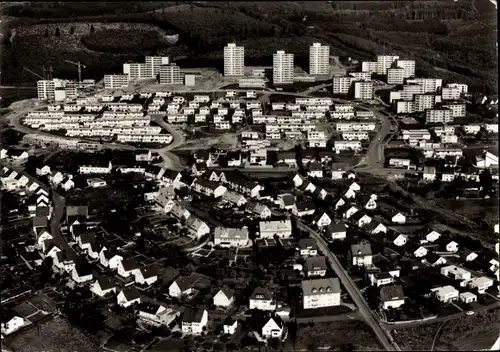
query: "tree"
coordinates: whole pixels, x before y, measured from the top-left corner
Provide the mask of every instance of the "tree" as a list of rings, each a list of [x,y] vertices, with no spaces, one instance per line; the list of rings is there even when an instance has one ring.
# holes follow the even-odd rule
[[[94,33],[95,31],[95,29],[93,25],[91,25],[90,32],[90,33]]]
[[[49,33],[47,27],[45,30],[45,35],[43,36],[48,37],[49,35]]]
[[[55,31],[55,36],[59,37],[60,35],[60,29],[57,27]]]
[[[489,169],[485,169],[479,176],[480,181],[479,182],[482,190],[485,194],[489,194],[491,192],[493,183],[491,173]]]
[[[74,26],[71,26],[70,30],[70,34],[73,35],[75,31],[75,30]]]

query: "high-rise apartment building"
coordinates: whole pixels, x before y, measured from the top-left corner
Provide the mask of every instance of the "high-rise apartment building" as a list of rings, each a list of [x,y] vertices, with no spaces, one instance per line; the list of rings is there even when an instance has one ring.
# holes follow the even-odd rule
[[[123,64],[123,73],[127,75],[128,75],[129,81],[134,81],[134,80],[151,78],[151,73],[146,64],[147,63],[127,63]]]
[[[466,84],[450,83],[446,85],[448,86],[446,87],[451,88],[458,88],[460,91],[460,93],[464,93],[464,94],[468,92],[468,85]]]
[[[333,94],[348,94],[352,83],[356,80],[354,77],[338,76],[334,76],[333,79]]]
[[[37,81],[37,91],[38,99],[43,100],[50,99],[54,99],[55,95],[55,84],[53,80],[41,80]]]
[[[104,76],[104,88],[107,89],[118,89],[129,86],[128,85],[128,75],[124,74],[110,74]]]
[[[446,108],[441,108],[443,109],[429,109],[425,111],[426,115],[426,123],[450,123],[454,121],[454,118],[451,110]]]
[[[174,63],[170,63],[172,64],[162,65],[159,68],[159,78],[160,84],[168,84],[172,85],[183,84],[183,78],[180,72],[180,68]]]
[[[404,70],[404,78],[408,78],[416,76],[415,75],[415,61],[413,60],[396,60],[395,66]]]
[[[167,65],[171,62],[168,56],[146,56],[145,58],[146,68],[149,74],[150,78],[156,78],[160,70],[160,66],[163,65]]]
[[[380,55],[382,56],[377,56],[377,74],[384,75],[386,75],[389,68],[391,68],[394,62],[399,59],[399,56],[389,55]]]
[[[238,46],[234,43],[229,43],[224,48],[224,76],[244,76],[244,46]]]
[[[281,50],[273,55],[273,84],[293,84],[294,74],[294,55],[285,53],[285,51]]]
[[[460,97],[461,93],[461,89],[457,87],[443,87],[441,91],[442,99],[443,100],[458,100]]]
[[[327,45],[321,45],[321,43],[315,43],[310,47],[309,54],[309,73],[312,75],[328,75],[330,71],[329,59],[330,53],[330,47]]]
[[[418,84],[407,84],[403,86],[403,90],[401,94],[401,99],[406,100],[413,100],[414,95],[417,94],[424,94],[424,87]]]
[[[422,86],[423,88],[423,93],[433,93],[437,92],[438,89],[442,87],[442,79],[436,78],[412,78],[414,79],[409,79],[407,80],[407,84],[417,84]]]
[[[443,103],[442,106],[444,108],[450,109],[452,113],[452,117],[465,117],[466,115],[466,104],[464,103]]]
[[[364,72],[368,72],[372,74],[375,73],[377,73],[377,62],[373,62],[369,61],[371,62],[362,62],[362,71]]]
[[[373,99],[373,83],[371,82],[367,82],[362,81],[358,82],[354,82],[354,97],[355,99],[359,99],[368,100]]]
[[[371,73],[369,72],[351,72],[348,74],[356,79],[354,80],[367,81],[371,80]]]
[[[436,95],[432,94],[416,94],[414,97],[414,108],[415,112],[422,112],[428,109],[432,109],[435,107],[436,101]]]
[[[403,84],[404,82],[404,69],[402,68],[389,68],[387,71],[387,83],[390,84]]]

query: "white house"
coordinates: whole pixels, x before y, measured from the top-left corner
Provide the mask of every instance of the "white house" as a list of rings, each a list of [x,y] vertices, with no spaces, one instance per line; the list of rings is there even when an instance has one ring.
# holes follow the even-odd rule
[[[348,219],[352,216],[357,212],[360,210],[357,207],[353,206],[351,206],[344,214],[344,218]]]
[[[397,213],[397,214],[393,216],[391,220],[393,222],[391,223],[401,224],[405,224],[406,220],[406,216],[401,213]]]
[[[150,302],[141,302],[138,306],[137,312],[138,318],[144,323],[154,326],[163,326],[168,325],[174,321],[178,317],[180,313],[168,308],[158,304]]]
[[[312,309],[328,307],[340,305],[341,297],[341,292],[338,278],[320,278],[322,279],[305,280],[301,282],[303,297],[303,309]]]
[[[292,234],[292,224],[290,219],[285,220],[265,221],[259,221],[259,238],[267,238],[272,239],[276,236],[283,239],[290,238]]]
[[[424,166],[423,175],[423,180],[427,182],[430,182],[435,180],[436,178],[436,168],[434,167],[428,166]]]
[[[90,286],[91,293],[92,292],[101,297],[103,297],[109,294],[116,293],[116,286],[112,280],[110,278],[106,277],[102,277],[98,279]]]
[[[448,285],[446,286],[438,287],[431,289],[431,291],[439,301],[447,303],[458,300],[459,295],[459,291],[454,288],[453,286]]]
[[[10,334],[18,330],[29,323],[30,322],[26,321],[21,317],[10,314],[9,316],[4,310],[2,313],[1,331],[2,337]]]
[[[134,272],[135,280],[136,283],[142,285],[150,286],[151,285],[158,280],[158,276],[157,271],[153,266],[145,266],[147,267],[142,267],[138,270],[132,271]]]
[[[271,217],[272,214],[269,208],[266,206],[259,203],[257,203],[253,208],[252,206],[251,211],[254,215],[255,214],[262,219],[266,219]]]
[[[331,235],[332,240],[344,240],[346,237],[347,229],[345,224],[341,222],[339,223],[330,224],[327,228],[326,231],[327,231],[327,235]]]
[[[181,277],[172,282],[168,289],[169,291],[169,296],[178,298],[189,295],[193,292],[193,285],[192,280],[188,277]]]
[[[97,159],[96,161],[95,159],[95,165],[86,165],[80,166],[78,170],[80,174],[107,174],[111,173],[112,165],[111,161],[105,162],[102,161]]]
[[[369,273],[368,277],[372,286],[380,287],[381,286],[391,284],[394,282],[394,278],[400,276],[400,272],[397,268],[396,270],[392,270],[387,272]]]
[[[92,268],[86,265],[75,265],[75,266],[71,274],[72,279],[77,283],[84,283],[92,280],[93,279]]]
[[[426,240],[429,242],[433,242],[440,238],[441,236],[441,234],[435,231],[431,231],[430,233],[426,235]]]
[[[215,306],[225,307],[229,307],[234,301],[234,290],[226,288],[220,289],[213,298],[213,302]]]
[[[330,225],[332,220],[329,215],[325,212],[318,214],[318,216],[316,218],[315,222],[318,228],[322,228]]]
[[[66,181],[62,182],[61,187],[66,191],[68,191],[74,188],[74,181],[71,179],[67,179]]]
[[[472,289],[477,289],[478,293],[483,295],[488,288],[493,286],[493,279],[483,276],[481,277],[474,278],[467,282],[467,286]]]
[[[249,300],[249,310],[255,309],[267,311],[274,311],[276,308],[276,303],[271,292],[264,288],[257,287],[253,292]]]
[[[305,263],[305,268],[306,276],[309,277],[320,276],[322,277],[326,275],[327,266],[326,259],[324,256],[314,256],[316,257],[312,257],[306,258]]]
[[[387,230],[386,226],[374,220],[375,221],[372,221],[365,226],[365,229],[368,233],[373,234],[377,234],[382,232],[386,234]]]
[[[249,235],[248,228],[244,227],[240,229],[238,228],[229,228],[217,227],[214,232],[214,245],[226,248],[231,247],[244,247],[248,245],[249,241]]]
[[[370,243],[364,242],[365,243],[355,244],[351,245],[350,251],[349,251],[348,255],[351,259],[350,261],[353,266],[368,266],[372,265],[372,251]]]
[[[426,257],[424,256],[426,256],[428,252],[427,248],[420,246],[413,252],[413,253],[416,258]]]
[[[455,265],[448,265],[450,266],[443,267],[440,269],[440,273],[445,276],[449,277],[455,280],[463,281],[470,280],[471,278],[471,273],[468,271]]]
[[[458,252],[459,248],[458,242],[452,241],[446,245],[446,251],[449,252],[455,253]]]
[[[398,308],[402,306],[405,302],[405,298],[403,289],[401,285],[395,285],[393,286],[385,286],[381,288],[380,292],[380,296],[383,307],[383,309]]]
[[[118,275],[122,276],[123,277],[135,276],[139,270],[141,268],[140,267],[136,260],[132,258],[133,259],[128,259],[119,261],[117,268]]]
[[[234,320],[230,317],[226,318],[226,319],[223,324],[223,332],[224,334],[233,335],[236,331],[238,324],[238,320]]]
[[[198,240],[209,233],[210,233],[210,229],[208,225],[203,221],[194,216],[191,216],[187,219],[186,224],[187,229],[188,227],[189,236],[193,238]]]
[[[114,252],[113,250],[109,249],[105,246],[103,246],[103,247],[99,253],[99,261],[102,266],[114,270],[117,268],[119,263],[123,260],[123,256],[120,255]]]
[[[398,234],[395,239],[394,238],[393,244],[399,247],[400,247],[404,246],[407,242],[408,239],[406,235],[400,234]]]
[[[281,318],[277,315],[273,315],[267,321],[262,328],[261,333],[262,338],[268,339],[273,338],[279,338],[282,336],[283,332],[284,324]]]
[[[139,293],[135,286],[127,286],[119,292],[117,296],[117,304],[123,307],[128,307],[134,304],[139,303],[141,302],[141,298]]]
[[[298,247],[299,253],[302,257],[315,256],[318,254],[318,248],[317,244],[315,240],[311,238],[305,238],[299,240]]]
[[[468,304],[477,301],[477,296],[474,294],[470,292],[463,292],[459,294],[459,300],[464,303]]]
[[[206,327],[208,323],[208,312],[205,310],[190,308],[185,308],[182,318],[182,332],[186,334],[200,335]]]

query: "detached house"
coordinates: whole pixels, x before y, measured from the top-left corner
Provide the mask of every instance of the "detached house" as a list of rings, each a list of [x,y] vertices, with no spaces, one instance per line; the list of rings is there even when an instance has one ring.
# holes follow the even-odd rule
[[[299,240],[298,247],[299,252],[302,257],[315,256],[318,254],[318,248],[317,244],[315,240],[311,238],[305,238]]]
[[[99,254],[99,262],[103,267],[113,269],[111,270],[117,269],[119,263],[123,260],[123,256],[119,254],[116,248],[109,247],[103,246],[100,251]]]
[[[433,267],[434,267],[447,264],[447,260],[443,257],[438,255],[433,252],[429,252],[423,260],[429,264]]]
[[[316,222],[317,227],[320,228],[320,229],[330,225],[332,221],[331,217],[325,212],[321,213],[318,213],[314,221],[315,224]]]
[[[216,306],[225,307],[229,307],[234,301],[234,294],[235,294],[234,290],[226,288],[224,288],[219,290],[217,294],[213,297],[213,304]]]
[[[246,198],[242,195],[236,192],[228,190],[226,190],[226,192],[222,195],[222,199],[223,201],[234,205],[238,207],[240,207],[246,204],[247,202]]]
[[[377,206],[376,201],[376,197],[375,195],[367,196],[362,195],[359,199],[360,205],[364,208],[368,210],[371,210],[376,209]]]
[[[355,213],[350,217],[351,222],[355,225],[361,228],[370,223],[373,220],[369,216],[360,211],[359,211]]]
[[[227,228],[217,227],[214,232],[214,245],[226,248],[231,247],[243,247],[247,246],[249,241],[249,237],[248,228],[244,227],[240,229],[238,228]]]
[[[130,286],[127,286],[118,293],[117,298],[117,304],[123,307],[128,307],[134,304],[137,304],[141,302],[141,298],[139,293],[137,289],[132,285],[128,285]]]
[[[77,283],[83,283],[88,282],[93,280],[92,268],[87,265],[84,264],[80,265],[75,265],[71,275],[72,279]]]
[[[305,262],[305,272],[307,277],[321,276],[322,277],[326,275],[327,266],[326,262],[326,258],[323,256],[317,256],[315,257],[311,257],[306,259]]]
[[[347,229],[344,223],[340,223],[330,224],[327,228],[327,234],[331,236],[332,240],[342,240],[346,238],[346,235]]]
[[[265,221],[259,221],[259,238],[267,238],[272,239],[276,236],[283,239],[290,238],[292,234],[292,224],[290,219],[285,220]]]
[[[141,267],[139,265],[135,259],[127,259],[119,262],[117,268],[118,275],[122,276],[123,277],[135,276]]]
[[[272,214],[269,208],[266,206],[259,203],[257,203],[251,208],[251,212],[254,214],[256,214],[259,218],[264,219],[270,218]]]
[[[137,284],[149,286],[151,285],[158,280],[158,276],[156,268],[152,266],[145,266],[147,267],[143,267],[138,270],[134,272],[135,277],[135,281]]]
[[[343,217],[347,219],[348,219],[353,216],[353,215],[359,211],[358,207],[352,206],[344,213]]]
[[[348,253],[348,261],[354,266],[372,266],[372,251],[370,243],[366,243],[355,244],[351,245],[350,251]]]
[[[91,161],[93,162],[79,167],[78,172],[81,174],[108,174],[110,173],[112,169],[112,165],[111,161],[104,161],[97,158]]]
[[[195,239],[198,240],[202,237],[210,233],[210,229],[207,224],[196,217],[195,216],[191,216],[187,219],[186,224],[190,237]]]
[[[109,294],[116,293],[116,286],[114,283],[111,278],[106,277],[102,277],[98,279],[90,286],[90,290],[95,294],[101,297],[103,297]]]
[[[374,220],[365,226],[365,230],[369,233],[374,235],[382,232],[386,234],[387,230],[386,226],[382,224],[375,220]]]
[[[193,280],[189,277],[181,277],[174,280],[168,289],[169,291],[169,296],[178,298],[189,295],[193,292],[194,287],[193,286]]]
[[[404,246],[407,242],[408,241],[408,237],[405,235],[401,234],[397,234],[393,241],[393,244],[399,247],[400,247]]]
[[[233,335],[236,331],[238,324],[238,320],[234,320],[230,317],[227,317],[224,322],[223,325],[223,333],[229,335]]]
[[[394,283],[394,277],[399,277],[399,270],[392,270],[394,271],[384,272],[372,273],[368,274],[368,277],[372,286],[380,287],[381,286],[390,284]]]
[[[401,285],[396,285],[392,286],[385,286],[381,288],[380,293],[380,297],[383,308],[386,310],[390,308],[398,308],[402,306],[405,302],[405,298],[403,289]]]
[[[441,234],[435,231],[431,231],[430,233],[426,235],[426,240],[429,242],[433,242],[440,238],[441,236]]]
[[[171,323],[179,316],[179,313],[172,310],[161,305],[155,303],[147,302],[140,302],[137,308],[137,314],[140,320],[144,323],[148,325],[157,326],[155,327],[168,325]]]
[[[261,334],[262,338],[266,339],[275,338],[280,338],[283,334],[284,325],[283,320],[278,316],[280,315],[273,314],[262,327],[261,332]]]
[[[191,186],[191,188],[198,192],[210,197],[219,198],[226,192],[226,188],[225,187],[214,182],[209,181],[201,178],[197,178],[193,183]]]
[[[268,290],[264,288],[257,287],[253,292],[249,300],[249,310],[255,309],[267,311],[274,311],[276,308],[276,303],[274,300],[272,293]]]
[[[303,309],[314,309],[341,305],[340,304],[341,300],[341,293],[339,279],[337,278],[323,278],[321,279],[305,280],[301,282],[303,297]]]
[[[206,327],[208,323],[208,313],[205,309],[185,308],[182,318],[182,333],[187,334],[200,335]]]
[[[453,286],[448,285],[446,286],[438,287],[431,289],[431,291],[439,301],[447,303],[458,300],[459,295],[459,291],[454,288]]]
[[[314,214],[316,209],[316,205],[312,202],[306,202],[301,202],[297,203],[295,209],[294,214],[299,217],[301,217]]]
[[[401,213],[398,213],[391,218],[392,223],[401,224],[405,224],[406,222],[406,216]]]

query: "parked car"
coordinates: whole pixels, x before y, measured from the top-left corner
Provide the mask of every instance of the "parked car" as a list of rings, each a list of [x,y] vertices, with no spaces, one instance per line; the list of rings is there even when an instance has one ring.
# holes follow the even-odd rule
[[[474,311],[468,311],[467,310],[466,315],[470,315],[468,316],[473,315],[475,314]]]

